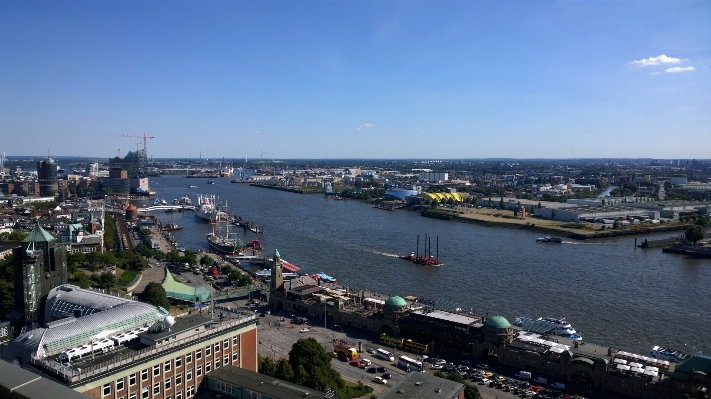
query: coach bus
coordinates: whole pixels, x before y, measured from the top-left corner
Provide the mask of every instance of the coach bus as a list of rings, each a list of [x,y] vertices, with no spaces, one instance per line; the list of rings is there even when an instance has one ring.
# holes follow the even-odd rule
[[[423,366],[421,362],[406,356],[399,356],[398,367],[403,369],[409,372],[412,371],[420,371],[420,372],[424,370]]]
[[[377,348],[376,356],[377,356],[385,360],[392,361],[396,360],[395,359],[393,354],[392,353],[380,348],[378,350]]]

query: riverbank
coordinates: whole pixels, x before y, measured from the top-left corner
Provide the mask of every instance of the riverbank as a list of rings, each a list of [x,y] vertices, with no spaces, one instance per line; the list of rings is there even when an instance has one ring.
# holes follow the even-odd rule
[[[454,220],[466,223],[471,223],[491,227],[500,227],[539,232],[548,235],[555,235],[579,240],[583,240],[633,235],[649,234],[662,232],[686,230],[691,224],[674,223],[676,224],[630,226],[618,229],[596,229],[589,225],[582,225],[578,223],[567,223],[553,220],[537,218],[513,216],[513,212],[487,209],[466,208],[461,211],[438,210],[433,212],[425,210],[421,214],[422,216],[448,220]]]

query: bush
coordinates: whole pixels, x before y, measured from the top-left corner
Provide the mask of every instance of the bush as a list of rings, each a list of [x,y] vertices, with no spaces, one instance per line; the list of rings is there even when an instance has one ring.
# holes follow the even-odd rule
[[[137,272],[133,270],[125,270],[121,275],[118,279],[117,278],[116,284],[120,286],[127,286],[136,278],[137,274]]]

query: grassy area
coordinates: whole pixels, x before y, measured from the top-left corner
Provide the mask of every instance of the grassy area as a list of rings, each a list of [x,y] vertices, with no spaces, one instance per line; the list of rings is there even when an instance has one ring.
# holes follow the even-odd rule
[[[138,274],[136,271],[117,268],[116,273],[117,278],[116,282],[118,286],[127,286],[135,279]]]

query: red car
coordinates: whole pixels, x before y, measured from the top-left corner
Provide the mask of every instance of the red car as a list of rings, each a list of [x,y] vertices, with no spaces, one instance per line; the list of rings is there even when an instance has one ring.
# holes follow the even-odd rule
[[[359,361],[354,360],[354,361],[349,362],[349,363],[351,366],[360,367],[360,365]]]

